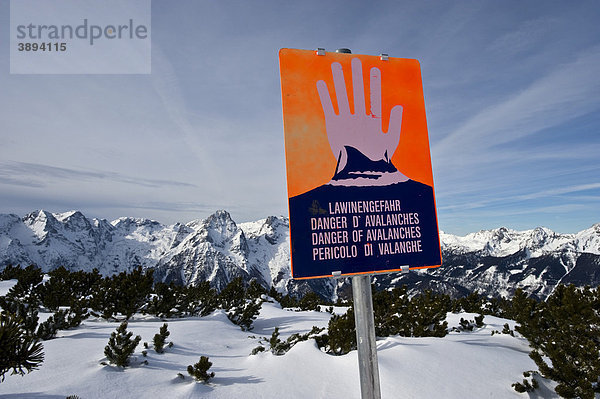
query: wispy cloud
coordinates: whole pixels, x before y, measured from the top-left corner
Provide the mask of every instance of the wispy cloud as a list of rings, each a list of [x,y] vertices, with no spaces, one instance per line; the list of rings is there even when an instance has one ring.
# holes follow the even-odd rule
[[[468,200],[463,203],[460,203],[439,207],[440,210],[466,210],[490,207],[500,204],[505,205],[510,203],[531,201],[546,197],[553,197],[573,193],[597,189],[600,189],[600,182],[596,182],[594,183],[568,186],[538,191],[523,195],[503,196],[495,196],[492,198],[475,201]],[[588,199],[596,199],[599,197],[589,196]],[[550,207],[552,209],[560,209],[560,206]],[[535,209],[538,210],[544,209],[549,207],[540,207]],[[532,211],[529,208],[525,213]]]
[[[446,164],[452,164],[457,153],[467,156],[488,151],[494,146],[516,140],[588,113],[600,107],[600,81],[597,74],[597,69],[600,64],[600,45],[584,51],[575,61],[558,66],[553,72],[537,80],[527,88],[514,94],[510,98],[483,110],[466,121],[458,128],[433,146],[433,156]]]
[[[32,181],[31,179],[19,179],[9,176],[3,175],[3,171],[0,170],[0,184],[3,184],[19,186],[37,188],[41,188],[45,186],[44,184],[36,181]]]
[[[544,41],[544,35],[556,28],[559,23],[559,19],[551,16],[545,16],[531,20],[527,20],[521,23],[517,29],[512,30],[497,38],[490,44],[489,51],[501,54],[505,57],[518,55],[528,51],[535,51],[535,47]]]
[[[33,187],[43,187],[47,185],[49,180],[70,180],[83,181],[104,180],[148,187],[161,187],[165,186],[180,187],[196,187],[196,185],[185,182],[180,182],[172,180],[164,180],[135,177],[108,171],[94,171],[78,170],[42,164],[18,162],[0,162],[0,181],[6,184],[19,185]]]
[[[526,200],[530,200],[545,197],[558,195],[590,190],[596,189],[600,188],[600,182],[593,183],[576,185],[564,187],[541,191],[534,193],[529,194],[516,197],[515,199]]]

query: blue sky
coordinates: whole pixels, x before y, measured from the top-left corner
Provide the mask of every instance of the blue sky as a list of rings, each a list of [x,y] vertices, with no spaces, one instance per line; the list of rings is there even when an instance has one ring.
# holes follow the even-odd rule
[[[421,62],[440,229],[457,234],[503,226],[522,230],[542,226],[561,232],[576,232],[600,221],[600,3],[596,1],[391,1],[387,2],[337,1],[152,1],[152,75],[10,75],[9,70],[9,0],[0,0],[0,149],[0,213],[22,214],[41,208],[56,212],[79,209],[88,216],[112,219],[122,216],[148,217],[166,223],[203,218],[218,209],[227,209],[237,222],[287,214],[284,149],[277,51],[283,47],[310,49],[347,47],[360,54],[387,53],[394,57],[415,58]]]

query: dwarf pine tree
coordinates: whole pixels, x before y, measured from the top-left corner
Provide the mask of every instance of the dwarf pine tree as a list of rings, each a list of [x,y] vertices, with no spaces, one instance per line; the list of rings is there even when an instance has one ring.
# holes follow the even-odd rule
[[[245,305],[246,291],[243,280],[240,276],[232,280],[219,294],[219,300],[220,304],[223,309],[227,310],[238,307]]]
[[[196,285],[185,287],[185,291],[188,314],[197,314],[201,316],[206,316],[216,310],[219,304],[218,296],[216,290],[210,286],[209,281],[202,281]]]
[[[280,298],[278,300],[282,308],[292,308],[297,307],[299,306],[298,299],[288,294],[284,295],[279,295]]]
[[[306,311],[311,310],[315,311],[319,309],[319,304],[323,301],[319,295],[312,291],[310,291],[303,296],[298,303],[299,309]]]
[[[210,362],[208,357],[205,356],[201,356],[198,362],[193,365],[188,365],[187,372],[198,381],[206,383],[209,379],[214,377],[214,372],[207,373],[208,369],[212,366],[212,362]]]
[[[170,334],[168,330],[168,325],[169,324],[165,323],[159,328],[159,333],[155,334],[153,338],[153,342],[154,348],[157,353],[163,353],[164,351],[164,347],[166,340]]]
[[[343,355],[357,348],[354,314],[351,307],[344,315],[333,315],[329,320],[327,337],[326,341],[329,346],[329,352],[338,355]]]
[[[7,312],[2,312],[0,315],[0,382],[4,381],[5,375],[8,371],[12,370],[12,374],[18,374],[23,375],[37,369],[44,359],[43,347],[37,338],[30,334],[23,327],[18,318]]]
[[[516,328],[520,333],[528,339],[533,350],[530,355],[538,367],[543,377],[551,379],[558,383],[554,390],[561,396],[567,398],[594,398],[595,390],[600,372],[600,357],[599,353],[600,339],[600,318],[597,307],[599,288],[593,291],[589,288],[579,289],[572,285],[567,286],[558,285],[550,297],[543,303],[537,305],[534,315]]]
[[[39,291],[42,303],[46,308],[56,312],[60,306],[68,306],[73,299],[72,293],[73,291],[71,285],[71,273],[63,266],[60,267],[48,273],[50,279],[41,286]]]
[[[258,317],[263,302],[259,299],[253,301],[249,300],[242,304],[235,306],[228,311],[227,315],[230,321],[239,326],[244,331],[248,331],[252,330],[254,320]]]
[[[0,280],[4,280],[17,279],[22,270],[20,266],[21,265],[14,266],[11,264],[9,264],[5,266],[5,268],[1,271],[0,272]]]
[[[34,335],[38,326],[39,317],[38,314],[38,308],[29,304],[23,303],[20,299],[12,297],[10,293],[4,297],[0,296],[0,308],[2,308],[5,313],[12,315],[15,319],[19,321],[19,325],[22,330],[24,330],[27,335]]]
[[[177,314],[178,310],[178,299],[182,296],[181,289],[172,282],[168,284],[161,282],[157,282],[154,286],[153,294],[151,296],[149,300],[142,309],[144,313],[155,315],[159,317],[169,318]]]
[[[463,311],[471,313],[482,313],[486,301],[481,297],[477,291],[476,291],[469,294],[468,296],[460,298],[454,302],[452,311],[456,312]]]
[[[104,353],[110,363],[112,363],[120,367],[125,367],[129,365],[130,357],[134,352],[141,339],[139,335],[132,339],[133,332],[127,331],[128,322],[124,320],[114,333],[113,331],[107,345],[105,348]]]
[[[515,290],[515,291],[510,301],[507,301],[504,311],[503,317],[514,320],[524,329],[528,329],[530,325],[534,324],[538,316],[537,311],[539,310],[538,303],[535,299],[528,297],[521,287]]]
[[[279,327],[275,327],[275,329],[272,334],[271,338],[269,339],[269,343],[271,351],[274,355],[282,355],[289,350],[289,346],[286,341],[282,341],[279,337],[280,333],[279,332]]]
[[[39,324],[36,334],[39,338],[43,340],[47,340],[51,339],[55,337],[58,330],[62,329],[64,330],[69,328],[70,324],[67,318],[68,312],[63,310],[59,310],[56,312],[45,321]]]
[[[246,297],[250,299],[258,299],[267,294],[267,290],[261,285],[259,284],[255,278],[253,278],[249,283],[246,292]]]
[[[376,292],[373,296],[373,302],[375,317],[376,336],[383,336],[398,335],[408,337],[422,337],[426,336],[441,337],[446,336],[447,330],[446,313],[450,306],[450,300],[448,296],[436,294],[429,290],[412,298],[408,296],[406,286],[388,291],[384,290]]]
[[[407,292],[406,285],[401,287],[397,287],[390,291],[386,290],[377,291],[373,289],[373,298],[374,318],[376,335],[381,337],[399,334],[403,336],[410,336],[410,327],[400,319],[407,316],[410,302]]]
[[[423,294],[413,297],[410,302],[407,322],[412,326],[409,336],[418,337],[444,337],[447,333],[447,322],[445,321],[447,308],[446,304],[448,298],[442,295],[434,295],[431,290],[426,290]]]

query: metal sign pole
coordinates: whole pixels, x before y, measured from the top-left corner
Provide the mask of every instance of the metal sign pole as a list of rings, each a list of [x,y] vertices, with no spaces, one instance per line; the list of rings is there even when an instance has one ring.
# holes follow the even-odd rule
[[[380,399],[381,397],[377,354],[371,284],[370,275],[359,275],[352,277],[352,283],[355,321],[358,353],[359,373],[360,377],[361,395],[361,399]],[[337,53],[351,53],[351,49],[341,48],[336,50]]]
[[[352,284],[354,307],[357,340],[361,395],[361,399],[380,399],[381,395],[378,366],[372,295],[370,275],[360,275],[352,277]]]

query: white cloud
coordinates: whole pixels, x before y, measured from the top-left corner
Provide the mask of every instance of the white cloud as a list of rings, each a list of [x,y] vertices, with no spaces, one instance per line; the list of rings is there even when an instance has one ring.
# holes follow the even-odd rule
[[[512,95],[509,99],[487,108],[470,118],[454,131],[434,145],[432,149],[433,157],[444,166],[453,164],[453,159],[459,153],[463,162],[473,155],[492,152],[495,145],[508,143],[591,112],[600,107],[600,79],[598,79],[598,67],[600,63],[600,45],[581,53],[583,54],[572,62],[560,65],[551,73],[537,80],[527,88]]]

